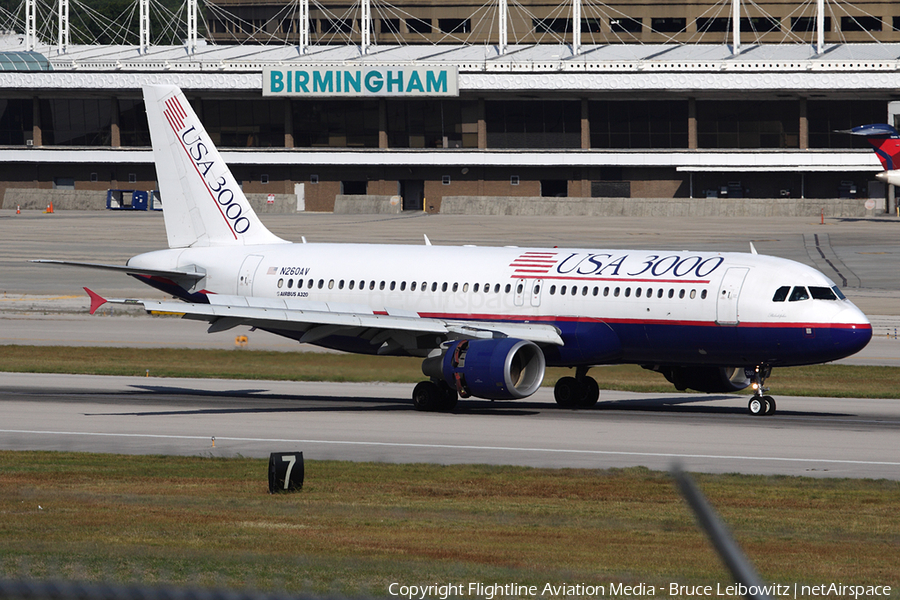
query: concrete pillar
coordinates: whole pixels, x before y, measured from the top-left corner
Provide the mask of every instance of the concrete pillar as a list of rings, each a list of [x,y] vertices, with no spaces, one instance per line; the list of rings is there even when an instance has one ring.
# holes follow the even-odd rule
[[[888,188],[887,209],[887,214],[893,216],[896,214],[896,186],[888,184]]]
[[[696,108],[696,99],[692,97],[688,99],[688,149],[698,149],[698,134]]]
[[[41,119],[40,102],[39,98],[35,97],[33,99],[33,133],[32,131],[33,146],[36,147],[42,146],[42,138]]]
[[[389,147],[388,132],[386,99],[382,98],[379,101],[378,110],[379,132],[379,148],[386,149]]]
[[[584,151],[591,148],[590,134],[589,106],[587,98],[581,98],[581,147]]]
[[[111,100],[111,115],[110,135],[111,133],[110,143],[111,147],[117,148],[121,146],[120,119],[118,98],[114,97]]]
[[[478,103],[478,124],[477,128],[478,146],[479,149],[487,149],[486,122],[485,114],[486,116],[485,102],[484,98],[479,98]]]
[[[290,99],[284,99],[284,147],[287,148],[294,148],[293,123],[292,103]]]
[[[807,98],[799,98],[799,149],[804,150],[809,149],[809,125],[807,113]]]

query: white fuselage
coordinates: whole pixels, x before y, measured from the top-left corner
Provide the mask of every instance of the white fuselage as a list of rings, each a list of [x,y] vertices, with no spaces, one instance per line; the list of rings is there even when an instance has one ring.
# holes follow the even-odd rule
[[[571,338],[578,335],[573,324],[602,322],[615,329],[624,346],[620,358],[631,362],[670,361],[685,351],[698,355],[682,357],[686,362],[700,360],[740,343],[757,349],[745,356],[730,351],[729,360],[761,361],[758,352],[768,353],[764,359],[778,361],[777,349],[794,338],[777,334],[800,329],[860,331],[855,340],[872,335],[867,318],[846,298],[773,300],[779,287],[836,288],[834,283],[817,270],[789,260],[754,254],[656,251],[342,244],[279,244],[248,247],[237,246],[164,250],[136,256],[128,262],[130,266],[173,270],[194,265],[205,270],[207,275],[196,287],[210,293],[280,299],[313,307],[320,303],[331,310],[473,320],[541,321],[554,324]],[[805,362],[796,356],[802,348],[788,348],[783,362],[794,364]],[[586,352],[599,360],[605,353],[580,341]],[[766,332],[771,332],[774,346],[764,349]],[[697,336],[696,345],[679,338]],[[667,343],[673,347],[663,353],[658,346]],[[817,348],[815,363],[824,349]],[[667,342],[674,335],[679,343]]]

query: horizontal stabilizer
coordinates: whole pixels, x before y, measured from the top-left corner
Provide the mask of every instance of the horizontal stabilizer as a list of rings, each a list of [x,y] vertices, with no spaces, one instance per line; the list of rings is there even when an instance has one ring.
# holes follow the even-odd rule
[[[858,126],[848,130],[840,131],[843,133],[847,133],[867,137],[881,137],[896,138],[900,137],[900,132],[890,125],[886,124],[869,124],[867,125]]]
[[[81,267],[121,272],[131,275],[141,275],[153,277],[164,277],[172,279],[176,279],[199,280],[205,277],[206,273],[196,269],[174,270],[166,270],[139,268],[132,267],[125,265],[115,265],[56,260],[39,259],[29,261],[34,263]]]

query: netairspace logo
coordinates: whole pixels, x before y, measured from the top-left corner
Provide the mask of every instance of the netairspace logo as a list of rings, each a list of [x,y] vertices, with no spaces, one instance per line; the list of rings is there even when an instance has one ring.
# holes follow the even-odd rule
[[[612,583],[606,584],[559,584],[529,585],[517,583],[485,583],[479,582],[457,583],[436,583],[428,585],[408,585],[395,582],[389,585],[388,592],[391,596],[408,600],[445,600],[452,598],[468,597],[490,600],[509,597],[524,598],[581,598],[638,597],[687,598],[700,597],[737,598],[753,596],[768,596],[772,598],[807,598],[832,597],[860,599],[890,596],[892,587],[883,585],[847,585],[840,582],[809,585],[796,583],[788,584],[773,583],[760,586],[748,586],[741,583],[708,585],[688,585],[677,583],[662,585]]]

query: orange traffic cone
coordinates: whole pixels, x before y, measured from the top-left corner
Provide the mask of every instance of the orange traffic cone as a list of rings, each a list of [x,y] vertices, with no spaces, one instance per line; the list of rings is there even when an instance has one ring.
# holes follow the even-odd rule
[[[54,213],[53,204],[51,200],[49,207],[49,213]]]
[[[17,209],[16,214],[21,214],[20,207],[21,206],[17,205]]]

